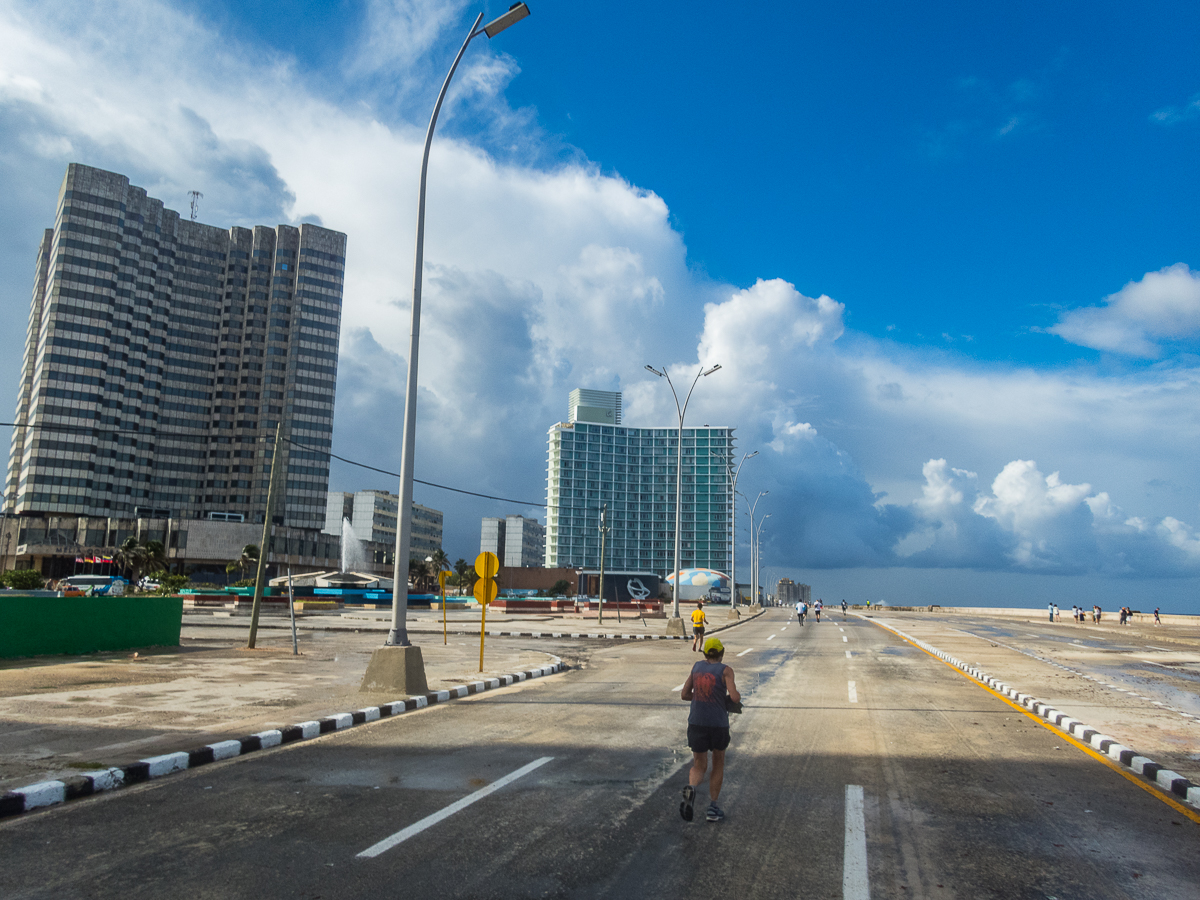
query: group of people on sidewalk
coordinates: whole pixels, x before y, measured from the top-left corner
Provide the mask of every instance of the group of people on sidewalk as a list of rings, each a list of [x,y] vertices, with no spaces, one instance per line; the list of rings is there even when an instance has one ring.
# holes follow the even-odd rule
[[[1083,606],[1073,605],[1072,610],[1074,621],[1078,624],[1084,623],[1089,613]],[[1122,606],[1118,612],[1120,625],[1127,625],[1131,623],[1134,612],[1127,606]],[[1048,606],[1048,616],[1051,623],[1061,622],[1061,616],[1058,605],[1051,602]],[[1093,605],[1090,611],[1091,621],[1095,624],[1100,623],[1102,618],[1102,608],[1098,605]],[[1155,626],[1161,625],[1160,607],[1156,607],[1153,613]]]

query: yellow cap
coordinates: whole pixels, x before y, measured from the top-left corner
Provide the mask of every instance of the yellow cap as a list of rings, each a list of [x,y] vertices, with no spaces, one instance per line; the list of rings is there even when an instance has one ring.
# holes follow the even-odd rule
[[[722,642],[717,637],[710,637],[703,643],[703,651],[706,656],[712,652],[723,653],[725,648]]]

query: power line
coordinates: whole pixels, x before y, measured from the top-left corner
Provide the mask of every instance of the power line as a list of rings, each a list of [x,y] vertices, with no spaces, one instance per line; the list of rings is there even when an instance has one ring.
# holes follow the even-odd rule
[[[0,422],[0,427],[6,426],[48,430],[54,430],[100,437],[99,432],[116,431],[144,435],[148,437],[169,436],[199,437],[191,432],[157,430],[151,431],[126,428],[119,426],[77,426],[52,424],[22,425]],[[477,497],[528,506],[533,506],[548,509],[557,509],[545,503],[520,500],[476,492],[414,478],[415,482],[435,488]],[[302,448],[309,452],[317,452],[351,465],[398,478],[399,474],[350,459],[302,442],[285,437],[286,442]]]

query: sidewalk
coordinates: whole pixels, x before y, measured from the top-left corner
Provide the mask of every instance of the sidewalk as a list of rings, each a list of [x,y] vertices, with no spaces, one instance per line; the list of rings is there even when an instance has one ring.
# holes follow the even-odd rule
[[[134,654],[126,652],[0,662],[0,792],[36,782],[132,762],[141,759],[401,698],[357,691],[371,653],[381,644],[380,635],[349,630],[301,630],[299,658],[291,655],[291,633],[264,622],[255,652],[244,649],[247,620],[236,619],[242,630],[198,626],[192,616],[185,618],[182,646]],[[448,646],[430,638],[420,641],[430,691],[548,664],[554,653],[522,648],[517,641],[488,638],[484,673],[479,673],[479,640],[452,634]]]

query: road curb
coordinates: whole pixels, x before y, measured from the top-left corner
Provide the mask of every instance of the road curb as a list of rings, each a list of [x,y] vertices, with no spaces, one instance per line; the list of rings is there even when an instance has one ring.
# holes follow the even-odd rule
[[[620,634],[609,631],[515,631],[486,629],[486,637],[501,637],[608,640],[691,640],[691,635],[670,635],[651,633]],[[348,626],[306,626],[299,630],[318,631],[341,631],[361,633],[379,632],[383,629]],[[729,629],[753,620],[764,614],[764,610],[732,623],[722,625],[705,630],[708,635]],[[185,616],[185,624],[202,627],[248,628],[245,623],[222,620],[218,622],[187,623]],[[479,630],[447,629],[446,634],[475,636]],[[265,626],[277,630],[285,630],[291,627],[286,625],[274,625],[266,626],[259,624],[260,632]],[[414,634],[436,635],[436,630],[417,631],[410,627],[409,631]]]
[[[67,778],[37,783],[0,795],[0,819],[158,778],[180,771],[286,744],[292,744],[419,709],[560,672],[567,667],[557,656],[552,664],[523,671],[485,679],[404,699],[253,734],[238,739],[219,741],[193,750],[170,753],[143,759],[129,765],[93,771]]]
[[[1114,739],[1072,717],[1040,699],[1018,691],[1001,681],[931,645],[900,630],[872,619],[873,624],[890,631],[929,653],[952,665],[1083,743],[1196,808],[1200,808],[1200,787],[1184,777],[1145,757]],[[860,618],[869,618],[860,614]]]

